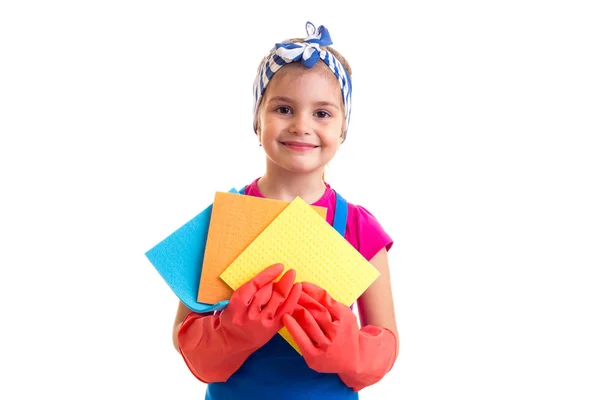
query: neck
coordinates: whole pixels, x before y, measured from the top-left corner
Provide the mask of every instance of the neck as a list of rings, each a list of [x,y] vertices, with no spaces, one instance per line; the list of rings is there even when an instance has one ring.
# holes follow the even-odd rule
[[[319,170],[314,172],[303,174],[294,173],[281,169],[267,168],[266,173],[258,180],[258,186],[261,193],[267,198],[287,201],[291,201],[299,197],[308,204],[312,204],[320,199],[325,192],[326,186],[323,180],[323,171]]]

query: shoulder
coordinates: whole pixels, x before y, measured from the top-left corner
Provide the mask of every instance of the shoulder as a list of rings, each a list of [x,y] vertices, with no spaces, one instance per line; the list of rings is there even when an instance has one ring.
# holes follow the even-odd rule
[[[258,188],[258,180],[261,178],[256,178],[251,182],[243,187],[243,194],[256,197],[264,197]]]
[[[389,251],[393,244],[393,240],[385,230],[382,224],[371,211],[364,206],[348,202],[348,217],[345,237],[367,260],[371,260],[374,256],[384,248]]]

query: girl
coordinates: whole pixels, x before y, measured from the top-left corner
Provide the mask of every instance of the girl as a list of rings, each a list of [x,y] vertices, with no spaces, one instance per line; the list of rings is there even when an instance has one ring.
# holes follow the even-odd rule
[[[363,207],[348,203],[324,181],[324,170],[346,137],[351,109],[351,68],[343,57],[329,46],[332,42],[327,30],[322,25],[317,29],[308,21],[307,37],[278,43],[260,64],[254,87],[255,112],[254,127],[258,140],[266,155],[266,172],[243,189],[246,195],[291,201],[298,195],[307,203],[328,208],[327,219],[381,274],[357,301],[360,326],[351,308],[336,301],[322,288],[310,283],[294,283],[296,273],[289,269],[278,282],[274,282],[284,269],[282,265],[271,265],[233,293],[226,309],[213,315],[193,313],[180,302],[173,329],[173,341],[192,373],[207,384],[206,399],[357,399],[359,390],[377,382],[392,368],[397,356],[399,345],[390,281],[387,253],[393,243],[374,216]],[[301,349],[301,356],[277,333],[284,325]]]

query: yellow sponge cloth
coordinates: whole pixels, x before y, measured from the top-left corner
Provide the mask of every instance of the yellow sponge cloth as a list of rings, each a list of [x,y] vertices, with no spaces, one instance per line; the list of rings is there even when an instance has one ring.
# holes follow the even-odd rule
[[[323,288],[337,301],[349,306],[370,286],[379,275],[378,271],[346,240],[301,198],[296,197],[219,276],[234,290],[251,279],[268,266],[277,263],[282,263],[285,270],[296,269],[296,282],[311,282]],[[285,328],[280,333],[295,349],[300,351]]]

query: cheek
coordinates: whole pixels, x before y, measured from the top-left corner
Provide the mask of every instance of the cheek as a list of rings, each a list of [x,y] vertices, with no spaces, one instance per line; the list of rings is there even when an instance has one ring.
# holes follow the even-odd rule
[[[326,143],[324,143],[328,150],[334,150],[338,149],[340,142],[339,135],[336,131],[336,134],[329,135],[326,141]]]
[[[336,126],[331,126],[327,135],[327,141],[329,145],[338,147],[341,142],[343,142],[344,132],[344,123],[338,123],[334,125]]]
[[[278,118],[269,117],[260,119],[261,123],[260,124],[263,135],[271,135],[278,134],[281,130],[285,128],[285,122]]]

